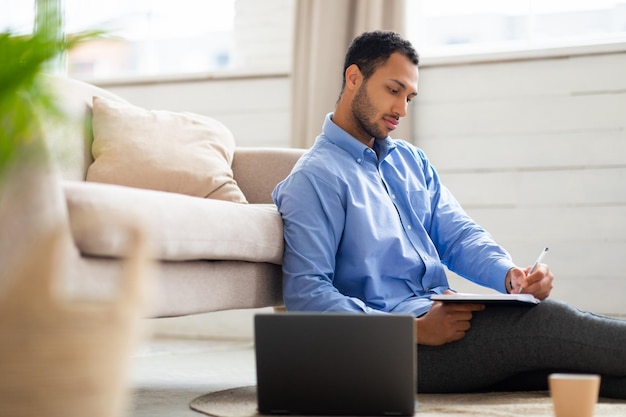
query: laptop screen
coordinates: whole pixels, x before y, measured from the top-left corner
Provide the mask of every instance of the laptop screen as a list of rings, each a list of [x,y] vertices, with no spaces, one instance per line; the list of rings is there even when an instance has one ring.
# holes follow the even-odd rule
[[[274,313],[255,315],[255,338],[257,381],[257,396],[259,413],[267,414],[321,415],[413,415],[415,411],[416,387],[416,361],[415,322],[413,317],[406,315],[382,315],[319,313]]]

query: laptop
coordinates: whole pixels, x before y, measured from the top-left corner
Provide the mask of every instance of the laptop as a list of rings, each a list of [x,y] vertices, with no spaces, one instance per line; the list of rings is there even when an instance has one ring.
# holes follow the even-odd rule
[[[258,411],[262,414],[312,415],[393,416],[414,415],[416,403],[416,350],[414,317],[406,315],[382,315],[323,313],[269,313],[256,315],[254,325],[256,358]]]

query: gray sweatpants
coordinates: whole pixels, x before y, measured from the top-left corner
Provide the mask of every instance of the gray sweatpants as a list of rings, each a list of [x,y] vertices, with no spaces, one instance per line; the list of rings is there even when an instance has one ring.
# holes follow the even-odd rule
[[[547,390],[547,375],[552,372],[598,373],[602,376],[600,396],[626,399],[626,321],[609,318],[582,311],[558,301],[547,300],[534,307],[500,306],[489,306],[483,311],[474,314],[471,323],[471,328],[463,339],[438,347],[418,346],[418,392],[427,393],[515,390]]]

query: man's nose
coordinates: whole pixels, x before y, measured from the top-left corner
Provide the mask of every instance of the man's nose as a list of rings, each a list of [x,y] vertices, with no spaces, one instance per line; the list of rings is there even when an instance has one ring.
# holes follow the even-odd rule
[[[393,113],[399,117],[405,117],[407,114],[408,106],[408,102],[407,100],[403,98],[399,98],[394,104],[393,111]]]

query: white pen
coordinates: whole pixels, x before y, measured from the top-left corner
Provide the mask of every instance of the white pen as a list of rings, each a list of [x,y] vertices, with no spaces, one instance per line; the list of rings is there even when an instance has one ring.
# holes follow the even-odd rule
[[[527,276],[530,275],[535,272],[535,271],[538,266],[542,261],[549,248],[545,247],[542,251],[533,265]],[[523,289],[521,285],[521,283],[517,293],[521,293],[522,289]]]

